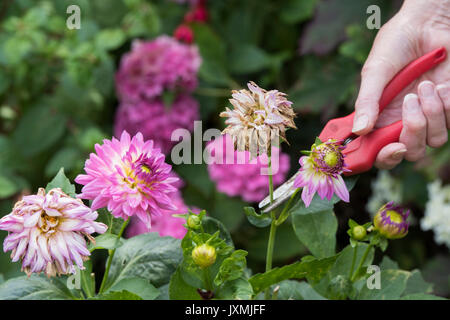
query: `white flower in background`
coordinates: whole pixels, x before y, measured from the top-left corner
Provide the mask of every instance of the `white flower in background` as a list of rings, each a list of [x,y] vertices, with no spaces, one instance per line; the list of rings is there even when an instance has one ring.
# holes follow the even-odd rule
[[[381,207],[386,203],[392,201],[396,203],[402,203],[402,187],[401,182],[396,179],[390,175],[388,171],[384,170],[379,170],[377,177],[371,184],[372,188],[372,194],[366,206],[366,209],[373,217],[379,209]]]
[[[450,249],[450,185],[442,186],[441,181],[435,181],[428,185],[429,200],[426,205],[425,214],[424,218],[421,221],[421,226],[423,230],[433,230],[436,243],[441,244],[446,244]]]

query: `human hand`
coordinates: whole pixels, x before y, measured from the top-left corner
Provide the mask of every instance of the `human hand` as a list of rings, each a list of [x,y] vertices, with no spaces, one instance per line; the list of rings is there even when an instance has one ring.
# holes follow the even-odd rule
[[[425,156],[426,145],[433,147],[439,147],[446,143],[450,126],[450,59],[448,58],[437,67],[429,71],[402,91],[380,114],[378,102],[385,87],[394,76],[410,62],[439,47],[445,46],[450,53],[450,0],[406,0],[399,13],[383,26],[378,33],[368,58],[363,68],[360,91],[355,106],[355,116],[353,132],[359,135],[367,134],[375,127],[382,127],[402,119],[403,127],[398,143],[393,143],[386,146],[378,153],[375,166],[385,169],[393,168],[404,159],[411,161],[418,160]]]

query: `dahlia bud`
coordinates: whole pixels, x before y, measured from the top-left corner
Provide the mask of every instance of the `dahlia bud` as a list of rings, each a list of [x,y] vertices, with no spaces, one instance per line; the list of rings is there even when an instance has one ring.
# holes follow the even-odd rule
[[[359,226],[359,225],[352,228],[352,235],[354,239],[359,241],[363,239],[366,235],[367,234],[366,230],[363,226]]]
[[[196,246],[192,252],[192,257],[196,265],[197,265],[201,268],[206,268],[212,265],[215,261],[217,256],[215,248],[207,244],[201,244],[203,245]]]
[[[187,224],[190,229],[198,229],[201,225],[201,220],[198,215],[194,214],[190,214],[187,220]]]
[[[405,237],[408,232],[409,223],[406,221],[411,211],[406,210],[401,207],[396,205],[392,202],[390,202],[379,209],[374,218],[374,224],[375,228],[380,234],[388,239],[399,239]]]

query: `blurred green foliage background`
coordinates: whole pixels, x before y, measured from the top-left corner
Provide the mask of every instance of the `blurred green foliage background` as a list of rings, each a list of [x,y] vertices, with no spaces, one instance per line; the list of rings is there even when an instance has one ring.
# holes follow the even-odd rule
[[[64,167],[67,175],[72,179],[82,171],[84,162],[95,143],[111,136],[117,102],[114,90],[114,74],[122,55],[129,50],[131,41],[136,38],[150,39],[162,34],[172,34],[188,9],[188,5],[165,0],[55,0],[51,1],[21,0],[2,0],[0,4],[0,216],[7,215],[20,195],[33,192],[47,183],[60,167]],[[298,130],[287,133],[290,146],[284,145],[283,150],[291,156],[291,174],[297,170],[300,150],[309,148],[328,118],[348,114],[353,108],[358,88],[360,71],[377,31],[366,29],[366,8],[372,4],[380,5],[383,24],[398,10],[401,1],[349,0],[211,0],[207,2],[210,18],[208,24],[194,25],[195,42],[199,47],[203,62],[199,74],[200,84],[194,96],[200,101],[203,127],[223,128],[223,121],[217,114],[226,107],[230,89],[242,88],[251,79],[264,88],[275,88],[288,93],[299,116],[297,122]],[[403,204],[411,208],[416,221],[406,239],[393,242],[386,253],[405,269],[422,268],[427,280],[435,283],[436,293],[449,296],[450,285],[448,248],[434,243],[432,231],[422,232],[417,222],[421,218],[428,198],[426,184],[438,178],[446,182],[450,180],[449,160],[450,148],[448,144],[441,149],[430,151],[426,159],[418,164],[404,163],[391,173],[402,185]],[[246,220],[242,209],[246,204],[239,198],[231,198],[216,191],[204,165],[182,165],[174,168],[187,183],[182,193],[187,204],[208,210],[209,214],[221,220],[231,231],[238,246],[249,251],[249,266],[257,272],[263,268],[268,230],[254,228]],[[351,195],[351,204],[340,203],[335,210],[339,220],[338,241],[339,250],[349,243],[346,230],[348,217],[362,224],[371,218],[365,207],[371,194],[371,182],[377,174],[374,170],[361,176]],[[289,224],[284,224],[278,233],[275,251],[275,263],[287,263],[306,253]],[[67,7],[75,3],[81,7],[81,30],[66,29]],[[9,278],[20,271],[18,264],[11,264],[8,255],[1,253],[0,258],[0,277]]]

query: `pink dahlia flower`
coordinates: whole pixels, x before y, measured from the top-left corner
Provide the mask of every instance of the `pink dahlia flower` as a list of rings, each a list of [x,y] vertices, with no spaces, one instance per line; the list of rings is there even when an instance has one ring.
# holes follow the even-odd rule
[[[303,188],[302,195],[302,199],[307,208],[310,204],[316,191],[321,199],[327,198],[330,202],[334,193],[345,202],[349,202],[349,193],[341,175],[349,170],[345,168],[344,156],[341,151],[345,148],[332,139],[319,145],[313,144],[313,145],[309,156],[302,156],[299,161],[301,167],[298,175],[293,185],[298,188]]]
[[[217,190],[231,196],[241,196],[246,202],[256,202],[262,200],[269,192],[269,177],[260,173],[263,168],[267,168],[268,162],[268,156],[264,154],[250,160],[250,152],[246,151],[233,151],[230,157],[226,153],[227,147],[233,150],[233,141],[229,135],[224,135],[208,144],[212,158],[217,160],[221,159],[222,164],[216,163],[212,163],[208,165],[208,170],[211,180],[216,183]],[[274,186],[280,185],[285,179],[290,167],[290,160],[288,155],[280,152],[278,148],[272,147],[272,154],[273,182]]]
[[[201,59],[196,46],[188,45],[182,43],[168,36],[161,36],[151,41],[134,41],[132,47],[132,51],[124,55],[121,61],[119,70],[116,76],[116,85],[120,98],[127,101],[137,101],[143,98],[151,99],[162,94],[165,89],[189,92],[195,89],[197,85],[197,72],[201,63]]]
[[[132,139],[125,130],[119,139],[103,140],[103,145],[95,144],[96,153],[91,153],[90,158],[86,160],[85,167],[86,174],[78,175],[75,181],[83,186],[80,198],[93,200],[91,207],[94,211],[105,206],[116,217],[120,217],[126,220],[132,216],[136,216],[150,228],[152,216],[163,214],[163,210],[177,209],[172,202],[171,195],[178,190],[172,184],[179,179],[171,175],[171,166],[164,162],[165,157],[159,150],[154,148],[152,140],[144,141],[142,134],[138,132]]]
[[[179,128],[183,128],[192,131],[194,127],[194,121],[200,119],[198,102],[193,98],[187,95],[179,95],[175,100],[170,108],[167,108],[162,101],[155,99],[150,102],[142,100],[135,104],[127,103],[122,103],[117,112],[114,127],[115,135],[118,136],[125,130],[133,134],[140,132],[143,134],[144,138],[153,140],[155,147],[160,148],[164,154],[168,154],[175,143],[171,141],[171,136],[173,131]]]
[[[49,277],[58,274],[64,274],[75,273],[75,265],[80,269],[84,269],[83,262],[91,255],[86,245],[85,237],[92,241],[92,233],[103,233],[107,230],[107,226],[96,221],[98,214],[85,205],[80,199],[71,198],[58,188],[52,189],[46,194],[45,189],[40,188],[37,195],[24,196],[21,200],[16,203],[11,213],[0,219],[0,229],[10,232],[3,242],[3,248],[5,252],[12,251],[11,256],[13,262],[22,260],[22,270],[28,274],[44,272]]]
[[[163,210],[163,214],[153,217],[151,228],[149,228],[140,220],[135,217],[132,217],[130,224],[126,231],[126,236],[131,237],[150,232],[158,232],[160,236],[168,236],[180,239],[182,239],[188,230],[183,226],[186,222],[185,218],[174,217],[173,214],[185,214],[189,212],[189,208],[185,204],[182,198],[181,192],[177,191],[172,196],[173,203],[176,207],[176,209],[170,210]],[[180,179],[173,185],[179,189],[183,187],[185,183]],[[171,176],[178,177],[173,171]],[[199,211],[196,208],[195,211]]]

